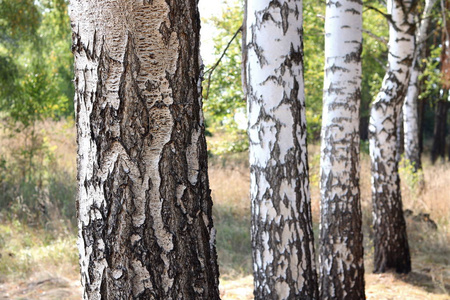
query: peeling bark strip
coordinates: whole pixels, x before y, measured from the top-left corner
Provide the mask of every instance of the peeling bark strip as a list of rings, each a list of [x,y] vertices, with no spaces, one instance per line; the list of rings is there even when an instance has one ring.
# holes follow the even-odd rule
[[[370,152],[372,164],[372,194],[375,238],[374,243],[375,250],[374,257],[374,273],[384,272],[389,269],[394,269],[400,273],[408,273],[411,269],[410,253],[407,239],[406,226],[403,214],[398,170],[396,132],[397,122],[405,95],[409,77],[409,73],[414,51],[414,22],[411,9],[412,2],[403,0],[387,0],[388,12],[392,17],[389,27],[389,69],[384,78],[380,92],[372,105],[369,128],[370,138]],[[406,16],[404,12],[410,12]]]
[[[361,96],[362,8],[362,1],[348,0],[343,0],[336,2],[328,0],[326,10],[325,33],[325,65],[324,100],[322,120],[321,163],[321,212],[319,269],[320,273],[320,299],[365,299],[364,286],[363,237],[361,229],[362,221],[360,198],[359,175],[359,145],[360,141],[359,128],[359,115]]]
[[[201,103],[199,52],[199,30],[200,24],[196,1],[155,0],[151,1],[72,0],[70,10],[73,33],[73,50],[75,57],[76,112],[78,135],[78,211],[80,264],[84,299],[219,299],[215,241],[211,212],[212,205],[207,174],[207,159]]]
[[[252,235],[255,299],[318,299],[317,281],[314,258],[313,233],[312,229],[307,159],[305,109],[303,80],[302,1],[274,1],[248,0],[247,5],[246,44],[247,54],[246,64],[250,149],[252,219]]]

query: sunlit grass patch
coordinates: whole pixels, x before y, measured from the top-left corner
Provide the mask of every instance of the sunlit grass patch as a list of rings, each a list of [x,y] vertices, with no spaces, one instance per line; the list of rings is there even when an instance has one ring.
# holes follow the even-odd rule
[[[76,246],[76,234],[68,229],[64,229],[64,225],[62,223],[59,232],[49,232],[42,228],[33,228],[17,221],[3,223],[0,227],[0,281],[20,279],[25,278],[33,273],[43,270],[57,273],[68,268],[74,270],[73,266],[77,266],[78,256]]]
[[[237,278],[251,274],[251,258],[250,225],[251,221],[249,193],[249,186],[250,182],[248,164],[245,163],[248,155],[246,152],[227,157],[225,156],[220,158],[216,157],[211,159],[209,171],[211,192],[214,204],[213,209],[214,224],[216,231],[216,242],[221,278]]]

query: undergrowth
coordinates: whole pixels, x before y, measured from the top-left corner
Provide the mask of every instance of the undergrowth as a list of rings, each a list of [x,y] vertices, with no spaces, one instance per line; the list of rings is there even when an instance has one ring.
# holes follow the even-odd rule
[[[64,224],[59,224],[58,230],[49,230],[45,228],[38,228],[32,227],[17,220],[13,220],[8,222],[3,222],[0,226],[0,282],[22,279],[42,270],[46,270],[47,272],[64,273],[66,269],[77,265],[78,257],[76,246],[76,235]]]

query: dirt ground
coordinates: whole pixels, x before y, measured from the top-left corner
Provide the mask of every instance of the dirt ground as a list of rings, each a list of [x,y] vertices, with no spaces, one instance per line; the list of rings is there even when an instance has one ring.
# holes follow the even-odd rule
[[[26,300],[30,299],[61,300],[77,300],[81,299],[81,285],[79,281],[61,277],[52,277],[51,274],[41,273],[42,274],[37,274],[27,280],[22,280],[15,282],[0,284],[0,300],[9,299]]]
[[[450,300],[450,275],[449,270],[426,269],[418,269],[407,275],[400,275],[392,273],[378,274],[366,274],[366,296],[368,300]],[[27,280],[10,283],[5,283],[0,285],[0,299],[12,299],[19,300],[35,299],[58,300],[70,300],[81,299],[81,287],[79,281],[67,278],[61,278],[52,277],[51,274],[41,273],[34,276]],[[252,283],[252,276],[247,276],[236,280],[222,280],[220,285],[221,297],[224,300],[248,300],[253,299]]]

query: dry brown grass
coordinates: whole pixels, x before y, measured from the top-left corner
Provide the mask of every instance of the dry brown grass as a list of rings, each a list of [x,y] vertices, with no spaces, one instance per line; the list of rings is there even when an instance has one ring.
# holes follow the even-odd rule
[[[447,188],[450,181],[450,164],[432,166],[425,159],[423,176],[425,184],[422,189],[418,189],[409,178],[410,174],[407,168],[402,168],[402,190],[405,209],[411,209],[414,214],[428,213],[438,226],[437,232],[424,224],[407,219],[408,232],[413,263],[413,273],[402,276],[390,273],[384,274],[371,274],[372,266],[373,246],[371,238],[371,217],[370,161],[367,155],[363,153],[361,161],[361,194],[365,240],[366,291],[367,299],[450,299],[450,193]],[[214,205],[213,213],[217,232],[217,245],[221,276],[221,288],[222,299],[252,299],[252,290],[250,232],[249,171],[247,161],[247,153],[233,155],[226,155],[210,159],[209,177]],[[18,275],[0,285],[0,295],[9,289],[18,295],[25,290],[29,298],[38,299],[39,292],[52,293],[50,284],[54,281],[60,292],[69,293],[67,298],[60,295],[60,299],[75,299],[67,289],[78,292],[79,287],[70,280],[78,277],[76,263],[68,265],[61,264],[57,266],[43,255],[38,267],[47,270],[55,270],[55,274],[68,278],[65,284],[35,269],[25,277]],[[76,152],[74,123],[56,122],[45,122],[37,127],[39,131],[45,133],[47,144],[56,158],[58,165],[62,168],[69,169],[75,181],[75,160]],[[319,164],[319,145],[310,145],[310,157],[311,193],[314,227],[317,234],[320,210],[320,198],[318,182]],[[24,132],[9,139],[0,129],[0,154],[9,155],[25,142]],[[28,246],[39,254],[38,242]],[[42,282],[38,280],[45,277],[47,281]]]
[[[4,124],[0,123],[0,154],[9,157],[12,155],[16,154],[23,149],[33,147],[32,134],[34,130],[37,140],[33,142],[40,144],[45,143],[48,148],[55,154],[58,160],[58,164],[62,167],[75,170],[76,166],[76,131],[73,120],[51,121],[49,120],[38,123],[34,126],[17,132],[12,132],[6,128]]]
[[[214,203],[214,205],[223,206],[228,206],[238,213],[244,215],[248,215],[250,211],[250,202],[249,198],[250,182],[250,174],[248,169],[243,161],[247,158],[247,154],[243,153],[236,158],[222,159],[218,158],[210,159],[210,166],[208,172],[210,180],[210,186]],[[238,160],[237,164],[235,160]]]

